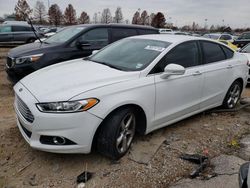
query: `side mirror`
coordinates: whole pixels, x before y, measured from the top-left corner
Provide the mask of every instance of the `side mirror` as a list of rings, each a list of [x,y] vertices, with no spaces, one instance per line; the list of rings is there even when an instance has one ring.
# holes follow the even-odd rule
[[[185,68],[183,66],[175,64],[171,64],[167,65],[164,69],[164,71],[160,77],[163,79],[165,79],[172,75],[183,75],[185,72]]]
[[[92,55],[96,54],[99,50],[93,50],[92,53]]]
[[[248,184],[249,182],[248,183],[249,176],[248,178],[249,174],[249,162],[246,163],[242,165],[241,166],[239,172],[239,187],[242,188],[246,188],[250,185]]]
[[[88,47],[92,45],[88,42],[86,41],[80,41],[80,40],[76,42],[76,46],[79,48]]]

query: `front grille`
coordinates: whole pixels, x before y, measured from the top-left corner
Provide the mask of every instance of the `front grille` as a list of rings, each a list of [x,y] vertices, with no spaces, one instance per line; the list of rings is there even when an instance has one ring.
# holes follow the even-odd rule
[[[16,95],[16,101],[18,110],[21,114],[28,122],[32,123],[34,121],[34,117],[27,105]]]
[[[7,58],[6,66],[9,68],[15,67],[14,66],[15,64],[12,58],[8,57]]]

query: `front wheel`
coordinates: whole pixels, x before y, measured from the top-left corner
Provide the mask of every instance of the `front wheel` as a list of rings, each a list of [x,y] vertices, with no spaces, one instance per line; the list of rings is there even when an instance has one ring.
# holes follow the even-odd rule
[[[101,153],[116,160],[120,158],[126,154],[130,147],[135,134],[136,121],[136,117],[133,109],[129,108],[125,108],[116,111],[110,115],[107,119],[105,119],[99,133],[97,140],[97,150]]]
[[[230,87],[223,102],[223,107],[227,109],[231,109],[235,107],[241,96],[242,89],[242,85],[239,81],[235,81]]]

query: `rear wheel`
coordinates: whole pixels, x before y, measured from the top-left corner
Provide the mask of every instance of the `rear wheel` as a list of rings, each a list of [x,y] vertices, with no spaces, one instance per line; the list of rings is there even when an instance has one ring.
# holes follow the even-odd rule
[[[125,108],[116,111],[110,115],[107,119],[105,119],[100,130],[97,140],[97,150],[101,153],[116,160],[120,158],[126,154],[130,147],[135,134],[136,121],[136,117],[133,109],[129,108]]]
[[[235,81],[230,87],[223,102],[223,107],[227,109],[231,109],[235,107],[241,96],[242,86],[242,85],[239,81]]]

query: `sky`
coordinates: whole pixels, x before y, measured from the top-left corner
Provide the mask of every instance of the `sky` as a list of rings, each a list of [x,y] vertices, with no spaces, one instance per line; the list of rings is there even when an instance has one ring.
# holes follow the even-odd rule
[[[104,8],[110,8],[112,14],[114,15],[115,10],[119,5],[122,9],[124,19],[129,19],[131,23],[133,15],[139,8],[142,13],[143,10],[147,10],[148,14],[153,13],[161,12],[165,15],[167,22],[171,22],[177,26],[190,25],[194,22],[198,23],[200,26],[204,26],[206,23],[208,26],[215,25],[228,25],[233,28],[240,27],[250,27],[250,0],[40,0],[43,1],[47,9],[48,5],[48,1],[49,1],[50,5],[56,3],[58,4],[63,12],[68,4],[71,3],[76,10],[77,16],[79,16],[82,11],[86,11],[90,16],[91,20],[95,12],[100,14]],[[0,0],[0,16],[14,12],[14,7],[18,0]],[[36,0],[26,0],[32,9],[35,5]]]

